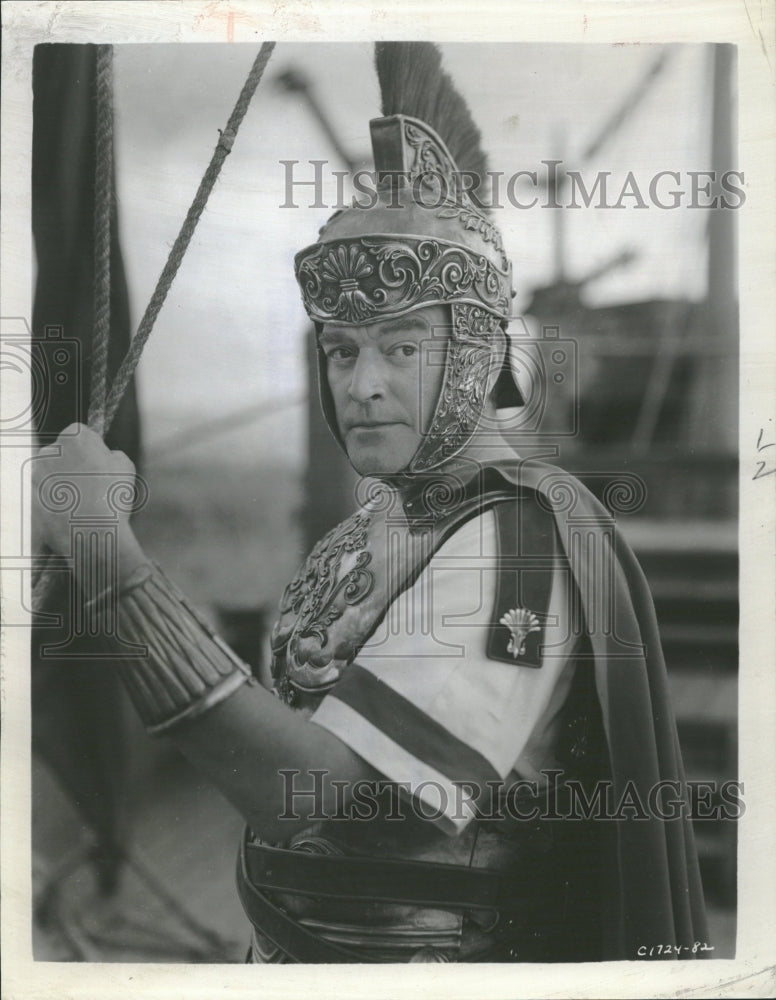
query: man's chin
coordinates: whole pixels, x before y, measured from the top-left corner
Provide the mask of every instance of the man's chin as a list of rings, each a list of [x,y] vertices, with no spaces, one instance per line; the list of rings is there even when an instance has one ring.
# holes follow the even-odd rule
[[[351,465],[362,476],[392,475],[400,472],[408,466],[418,446],[418,442],[415,435],[402,425],[396,425],[389,428],[366,432],[359,430],[346,431],[345,438],[346,451]]]
[[[388,454],[361,448],[347,448],[348,461],[359,475],[366,476],[395,475],[405,469],[413,456],[406,456],[395,454]]]
[[[393,462],[381,460],[369,460],[361,457],[355,458],[348,456],[350,463],[356,472],[362,476],[387,476],[397,474],[407,467],[408,462]]]

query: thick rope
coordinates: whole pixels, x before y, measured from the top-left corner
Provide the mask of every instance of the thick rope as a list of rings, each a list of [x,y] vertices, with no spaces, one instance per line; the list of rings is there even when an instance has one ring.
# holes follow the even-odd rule
[[[263,74],[275,44],[274,42],[264,42],[261,48],[218,143],[176,240],[172,248],[137,332],[115,378],[107,400],[105,418],[105,431],[110,427],[123,394],[129,384],[159,312],[168,293],[226,157],[231,151],[236,135]]]
[[[104,436],[110,427],[122,398],[137,366],[144,347],[178,270],[226,157],[230,153],[235,139],[274,48],[275,42],[264,42],[259,52],[218,143],[176,240],[130,347],[117,373],[106,399],[104,386],[92,371],[91,395],[88,419],[90,427],[93,419],[102,425],[93,427]],[[50,567],[45,565],[38,578],[33,574],[33,610],[40,611],[55,577]],[[111,194],[109,177],[107,189],[102,189],[98,178],[95,185],[95,198],[98,190],[107,190],[107,212],[110,219]],[[97,260],[97,222],[95,228],[95,264]],[[108,328],[109,322],[110,279],[108,273]],[[100,77],[100,56],[98,51],[98,94]],[[98,206],[95,211],[101,216],[105,206]],[[108,226],[108,259],[110,250],[110,238]],[[95,294],[95,323],[98,318]],[[104,403],[103,408],[98,401],[101,393]],[[105,341],[106,363],[108,342],[106,337]],[[97,352],[97,337],[92,353]],[[98,124],[98,146],[100,139],[100,132]],[[98,158],[98,172],[102,169]]]
[[[102,436],[104,432],[104,420],[107,391],[107,369],[110,329],[111,268],[111,226],[113,155],[113,50],[111,45],[99,45],[96,54],[96,142],[94,246],[94,314],[91,365],[90,397],[87,424]]]

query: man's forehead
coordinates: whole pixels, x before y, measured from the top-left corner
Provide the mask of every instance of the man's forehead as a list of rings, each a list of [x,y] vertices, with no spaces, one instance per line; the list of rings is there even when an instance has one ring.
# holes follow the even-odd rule
[[[397,317],[385,319],[362,327],[334,322],[324,324],[319,339],[324,340],[352,336],[359,330],[366,330],[373,336],[385,336],[397,333],[418,332],[427,335],[437,333],[446,333],[449,328],[449,319],[446,311],[441,307],[430,307]]]

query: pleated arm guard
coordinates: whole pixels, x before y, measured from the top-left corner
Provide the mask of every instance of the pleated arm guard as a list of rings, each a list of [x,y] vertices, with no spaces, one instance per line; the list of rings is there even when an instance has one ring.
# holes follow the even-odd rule
[[[123,640],[138,645],[138,655],[121,657],[119,671],[133,703],[149,733],[162,733],[185,720],[193,719],[227,698],[244,683],[253,681],[251,671],[221,639],[157,565],[149,563],[140,567],[121,589],[118,608],[120,632]]]

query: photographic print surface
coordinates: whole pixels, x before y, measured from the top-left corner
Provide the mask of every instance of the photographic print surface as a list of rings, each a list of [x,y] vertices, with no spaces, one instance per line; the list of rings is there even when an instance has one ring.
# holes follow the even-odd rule
[[[366,29],[358,40],[250,37],[251,11],[217,4],[202,9],[207,45],[147,38],[38,36],[25,50],[32,97],[24,154],[29,173],[30,309],[3,320],[3,362],[14,408],[3,415],[4,471],[24,484],[14,586],[28,588],[5,622],[29,655],[30,959],[42,971],[52,963],[231,967],[237,991],[281,965],[348,966],[448,964],[461,976],[498,965],[483,991],[509,989],[511,966],[541,964],[546,990],[568,973],[613,962],[741,960],[739,832],[752,805],[739,756],[739,620],[750,540],[740,540],[749,489],[768,485],[771,424],[763,414],[742,453],[739,392],[751,364],[740,329],[739,241],[758,194],[742,144],[742,47],[727,40],[667,37],[636,45],[591,38],[382,44]]]

